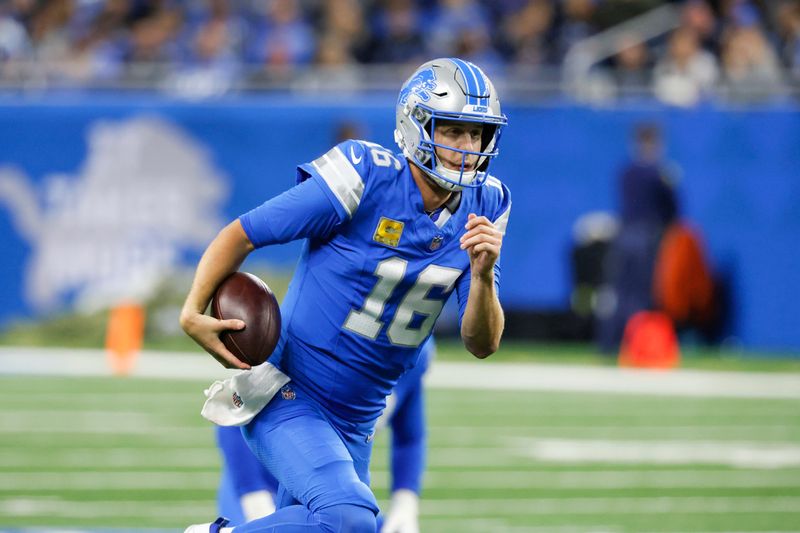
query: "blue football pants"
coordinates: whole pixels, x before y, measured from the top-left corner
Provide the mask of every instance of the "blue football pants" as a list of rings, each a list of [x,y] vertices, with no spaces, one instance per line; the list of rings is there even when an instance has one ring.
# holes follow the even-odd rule
[[[376,529],[377,502],[369,487],[369,461],[372,444],[372,427],[347,425],[348,432],[344,430],[345,425],[324,412],[321,407],[290,382],[291,394],[278,393],[270,402],[243,430],[244,437],[253,452],[278,481],[277,510],[274,514],[235,528],[236,533],[276,532],[305,533],[319,532],[374,533]]]

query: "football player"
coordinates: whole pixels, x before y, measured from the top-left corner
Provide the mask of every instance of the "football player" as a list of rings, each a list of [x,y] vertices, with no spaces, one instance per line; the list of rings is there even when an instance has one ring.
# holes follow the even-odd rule
[[[455,291],[458,299],[460,331],[466,349],[480,359],[498,350],[505,318],[497,296],[500,277],[498,260],[511,206],[509,189],[487,172],[498,151],[498,142],[506,122],[494,86],[479,67],[454,57],[430,61],[420,66],[402,86],[396,106],[396,139],[402,155],[367,141],[346,140],[313,161],[297,167],[298,184],[227,225],[203,253],[181,314],[181,327],[224,366],[248,370],[209,388],[203,411],[206,417],[222,425],[242,425],[249,447],[279,482],[275,513],[235,528],[240,531],[335,532],[375,532],[378,506],[369,486],[368,466],[375,423],[393,386],[405,371],[414,366],[447,298]],[[267,363],[251,368],[226,349],[218,336],[222,331],[243,328],[240,320],[218,320],[203,314],[218,284],[239,266],[253,249],[304,238],[304,249],[281,309],[284,323],[281,340]],[[229,530],[222,520],[188,527],[189,532]]]
[[[426,438],[422,378],[436,352],[432,337],[424,346],[419,362],[401,377],[388,399],[386,406],[376,424],[376,432],[387,425],[391,427],[392,437],[391,454],[392,494],[389,512],[378,531],[382,533],[418,533],[419,496],[425,464],[425,444]],[[229,520],[229,525],[234,526],[271,514],[276,510],[274,501],[278,483],[250,451],[242,436],[240,428],[233,426],[216,426],[217,439],[223,461],[218,497],[219,512]]]

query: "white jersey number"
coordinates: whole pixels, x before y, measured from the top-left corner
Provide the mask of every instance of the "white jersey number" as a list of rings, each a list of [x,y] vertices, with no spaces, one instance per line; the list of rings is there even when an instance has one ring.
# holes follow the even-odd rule
[[[375,165],[381,167],[386,167],[393,166],[397,170],[401,169],[400,161],[389,151],[380,145],[378,144],[365,141],[361,142],[370,147],[370,152]]]
[[[444,300],[427,298],[432,287],[442,287],[446,293],[450,292],[461,273],[459,269],[429,265],[419,275],[415,283],[402,300],[387,330],[387,336],[392,344],[403,346],[414,347],[419,345],[429,334],[444,305]],[[360,310],[351,310],[343,327],[349,330],[374,340],[384,325],[380,320],[386,302],[405,274],[408,261],[394,257],[380,262],[373,273],[379,278]],[[425,317],[419,327],[413,329],[410,324],[416,313]]]

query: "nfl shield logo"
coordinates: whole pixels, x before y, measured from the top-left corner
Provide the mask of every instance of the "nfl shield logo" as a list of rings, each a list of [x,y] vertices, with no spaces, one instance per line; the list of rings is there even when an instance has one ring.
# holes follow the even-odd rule
[[[434,237],[429,246],[429,250],[433,251],[437,250],[441,245],[443,241],[443,237],[442,235],[438,235]]]
[[[294,400],[296,397],[296,395],[292,388],[288,385],[285,385],[281,390],[281,394],[283,399],[286,400]]]
[[[236,392],[232,392],[232,401],[234,405],[237,409],[242,407],[244,403],[240,395],[239,396]]]

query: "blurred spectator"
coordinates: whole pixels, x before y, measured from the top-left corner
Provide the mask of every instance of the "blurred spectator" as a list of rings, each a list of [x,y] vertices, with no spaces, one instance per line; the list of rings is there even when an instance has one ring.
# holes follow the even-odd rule
[[[751,102],[760,101],[783,94],[783,82],[777,58],[771,50],[758,26],[754,25],[748,27],[740,27],[732,30],[726,37],[723,50],[723,85],[724,93],[727,99],[740,102]]]
[[[554,13],[551,3],[546,0],[529,0],[516,10],[509,11],[502,23],[504,31],[500,32],[501,40],[501,47],[512,62],[517,65],[534,67],[548,63],[548,31],[553,21]]]
[[[459,43],[465,34],[476,34],[488,36],[489,29],[488,25],[489,21],[487,10],[475,0],[441,0],[438,7],[433,13],[427,34],[429,40],[427,44],[431,54],[447,56],[458,56],[456,51]]]
[[[7,2],[0,5],[0,65],[10,60],[18,60],[27,57],[31,50],[31,42],[26,27],[26,22],[33,9],[33,0],[26,2]]]
[[[618,233],[609,250],[604,267],[605,288],[601,293],[598,309],[597,343],[604,352],[612,353],[618,348],[627,320],[636,312],[653,308],[652,290],[654,266],[662,235],[668,225],[676,219],[678,209],[675,191],[676,171],[674,166],[665,162],[660,128],[653,124],[639,124],[634,129],[634,152],[632,160],[622,168],[618,180],[620,225]]]
[[[645,43],[637,35],[623,35],[618,42],[617,48],[620,50],[613,60],[613,72],[618,94],[628,94],[642,89],[651,85],[651,78],[652,66],[650,60],[650,53]]]
[[[741,25],[749,26],[755,22],[760,18],[761,11],[757,5],[750,0],[719,0],[719,9],[720,23],[723,28],[730,27],[737,27]]]
[[[694,30],[682,26],[674,32],[670,38],[666,56],[659,60],[654,70],[654,91],[657,98],[664,102],[672,105],[688,107],[696,104],[702,99],[709,96],[714,88],[719,76],[717,61],[711,53],[700,48],[698,38]]]
[[[343,46],[348,56],[353,59],[364,59],[369,38],[369,34],[364,19],[364,8],[358,0],[324,0],[322,4],[322,13],[319,33],[324,36],[319,40],[329,43],[334,40],[338,41],[337,45]],[[317,53],[318,60],[323,47],[320,43]]]
[[[709,4],[704,0],[687,0],[681,8],[681,27],[687,28],[693,31],[697,37],[700,44],[704,49],[713,52],[718,52],[717,39],[718,41],[718,30],[716,18]]]
[[[597,30],[592,19],[598,4],[595,0],[563,0],[560,4],[561,8],[558,33],[555,41],[554,54],[554,60],[560,64],[569,50],[578,42],[592,35]]]
[[[370,52],[368,57],[371,62],[378,63],[396,63],[415,64],[420,63],[427,59],[427,55],[421,29],[419,10],[413,0],[385,0],[376,15],[373,30],[373,38],[369,46]]]
[[[121,30],[125,23],[130,7],[126,0],[110,0],[92,9],[85,8],[80,10],[84,19],[80,24],[80,37],[76,39],[70,52],[69,62],[65,67],[65,73],[73,80],[78,81],[99,80],[104,81],[116,79],[123,73],[123,36]]]
[[[268,67],[283,69],[293,66],[309,63],[313,58],[316,42],[315,34],[312,27],[306,19],[297,0],[267,0],[262,3],[258,4],[265,11],[256,23],[256,33],[251,58],[255,63]]]
[[[311,91],[326,90],[349,91],[358,90],[362,82],[361,72],[350,52],[347,41],[340,38],[334,33],[328,33],[320,37],[314,61],[316,68],[304,71],[293,84],[294,90]]]
[[[800,83],[800,2],[795,0],[790,2],[786,2],[780,5],[777,14],[777,19],[779,28],[780,46],[780,56],[784,64],[788,70],[789,75],[795,84]]]
[[[68,57],[71,44],[71,36],[69,32],[69,23],[74,11],[74,3],[70,0],[53,0],[42,3],[34,12],[30,24],[30,35],[33,46],[34,56],[37,61],[47,64],[55,64],[64,60]]]
[[[565,54],[581,41],[662,4],[654,0],[198,0],[6,0],[0,3],[0,82],[47,84],[139,83],[148,87],[199,88],[194,97],[224,91],[251,77],[275,86],[302,87],[302,79],[320,81],[332,74],[338,87],[355,90],[365,80],[386,79],[386,70],[364,71],[363,64],[416,64],[431,57],[461,56],[513,79],[513,86],[534,88],[540,94],[556,93],[570,75],[561,71]],[[618,55],[589,70],[587,88],[572,95],[598,102],[651,84],[657,97],[671,105],[688,106],[717,95],[720,63],[723,67],[722,93],[742,102],[761,101],[772,93],[783,94],[787,81],[800,80],[800,2],[796,0],[673,0],[680,10],[680,25],[663,51],[659,36],[641,43],[637,38],[617,44]],[[306,73],[311,63],[328,73]]]
[[[491,38],[488,32],[485,28],[476,28],[472,29],[464,28],[458,34],[455,44],[455,49],[451,55],[457,57],[467,60],[479,65],[488,73],[496,73],[499,68],[503,63],[502,57],[493,46],[491,42]]]
[[[134,20],[123,56],[128,66],[126,75],[130,79],[138,81],[154,80],[159,79],[170,70],[180,57],[179,49],[176,39],[182,24],[182,14],[180,10],[169,8],[157,8],[150,13]]]
[[[185,58],[182,66],[178,68],[171,83],[176,91],[185,96],[204,97],[221,94],[228,90],[235,81],[241,70],[240,59],[246,32],[244,22],[238,14],[234,13],[227,0],[209,0],[208,9],[196,14],[187,13],[187,32],[188,49],[184,53]]]

